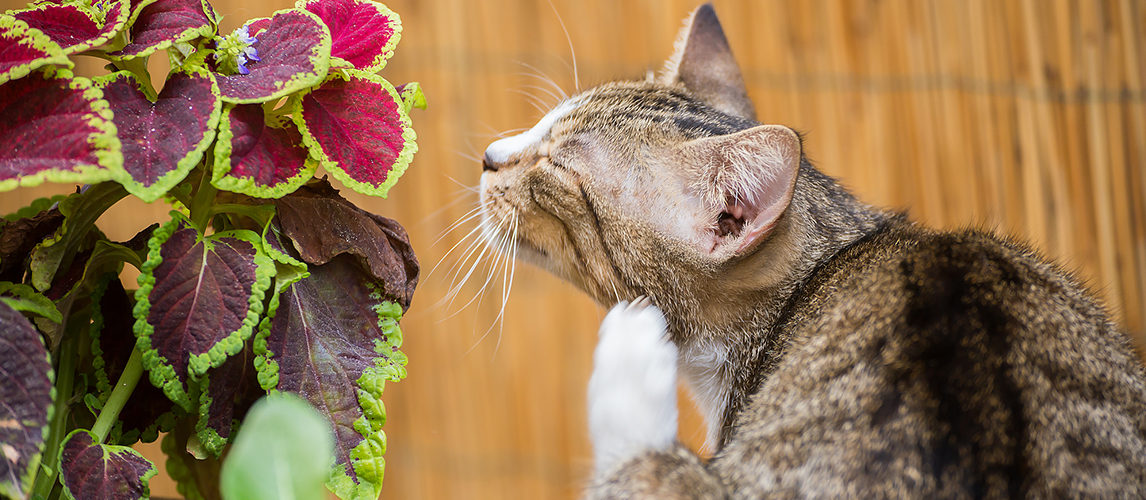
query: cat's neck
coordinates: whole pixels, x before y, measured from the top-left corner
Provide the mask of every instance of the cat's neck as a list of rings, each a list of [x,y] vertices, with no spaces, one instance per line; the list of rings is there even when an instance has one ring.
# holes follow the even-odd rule
[[[725,275],[713,282],[721,288],[699,295],[695,303],[700,306],[690,318],[677,318],[681,334],[675,336],[681,349],[681,372],[692,389],[698,406],[708,423],[708,447],[717,449],[726,412],[735,405],[735,385],[744,381],[749,372],[755,377],[779,361],[782,346],[788,341],[772,327],[794,295],[816,269],[839,252],[876,230],[894,215],[863,204],[845,190],[805,161],[802,165],[792,201],[785,215],[767,241],[754,253],[724,271]]]

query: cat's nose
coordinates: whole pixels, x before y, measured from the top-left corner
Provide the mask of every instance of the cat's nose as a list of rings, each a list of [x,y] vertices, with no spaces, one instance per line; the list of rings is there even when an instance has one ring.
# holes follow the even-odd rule
[[[490,156],[487,151],[483,156],[483,171],[490,171],[494,172],[498,171],[499,166]]]

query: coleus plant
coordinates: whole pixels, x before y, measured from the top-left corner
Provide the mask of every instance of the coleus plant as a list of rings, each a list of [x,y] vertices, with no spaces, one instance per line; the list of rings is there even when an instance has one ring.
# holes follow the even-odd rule
[[[299,0],[293,8],[249,21],[232,33],[219,33],[217,14],[206,0],[44,0],[0,16],[0,192],[47,181],[85,185],[71,195],[42,199],[0,221],[0,497],[144,499],[156,466],[129,448],[135,441],[153,441],[163,432],[168,470],[188,498],[218,498],[219,461],[255,400],[267,394],[295,393],[330,421],[334,455],[326,485],[341,498],[374,499],[381,490],[385,451],[383,385],[406,376],[398,321],[410,305],[419,267],[404,229],[397,222],[356,208],[315,172],[319,166],[356,192],[384,196],[410,163],[417,146],[408,112],[426,103],[416,82],[395,87],[377,74],[393,53],[402,31],[399,16],[372,0]],[[110,241],[94,224],[108,208],[128,195],[172,205],[170,216],[123,242]],[[106,59],[108,75],[86,78],[72,74],[77,55]],[[154,56],[168,57],[172,68],[161,86],[155,86],[146,64]],[[119,276],[127,265],[139,270],[138,289],[125,289]]]

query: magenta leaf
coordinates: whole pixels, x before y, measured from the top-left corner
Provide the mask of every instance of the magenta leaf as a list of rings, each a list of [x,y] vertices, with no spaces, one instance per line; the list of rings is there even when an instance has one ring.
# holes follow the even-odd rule
[[[199,418],[196,429],[200,443],[216,457],[220,456],[225,446],[233,439],[237,424],[257,399],[265,395],[266,391],[259,387],[256,370],[253,364],[254,356],[251,343],[247,342],[245,347],[241,352],[230,357],[220,366],[207,372],[202,379],[202,392],[200,398]]]
[[[274,201],[284,234],[292,240],[302,260],[310,264],[322,265],[342,254],[350,254],[358,259],[362,268],[380,283],[384,294],[401,305],[404,311],[408,308],[418,280],[419,265],[404,228],[393,220],[361,210],[343,198],[325,179],[310,183],[292,194]]]
[[[107,101],[103,100],[101,91],[84,78],[73,78],[69,70],[49,68],[45,71],[0,85],[0,192],[11,190],[18,186],[34,186],[46,180],[53,182],[98,183],[119,174],[123,162],[120,143]]]
[[[12,498],[24,498],[30,489],[45,441],[54,398],[51,366],[48,352],[39,333],[25,317],[0,300],[0,424],[0,441],[3,445],[3,452],[0,456],[0,495]]]
[[[333,63],[335,67],[356,69],[373,73],[381,70],[392,55],[400,38],[402,29],[400,17],[382,4],[369,0],[298,0],[296,7],[317,14],[329,28],[332,40],[331,57],[342,61]]]
[[[191,412],[193,405],[188,393],[191,377],[201,377],[209,368],[221,366],[228,356],[238,353],[254,328],[263,309],[263,299],[274,271],[274,262],[261,251],[261,236],[249,230],[230,231],[204,236],[177,217],[156,230],[148,244],[150,252],[141,270],[134,314],[136,318],[135,330],[145,369],[150,370],[151,383],[162,388],[170,399]]]
[[[30,27],[38,29],[60,46],[65,54],[78,53],[108,43],[125,25],[128,18],[128,8],[120,1],[110,1],[106,11],[94,16],[89,11],[75,4],[41,4],[25,10],[10,12],[12,16],[26,22]]]
[[[381,429],[386,419],[381,399],[384,381],[397,381],[405,376],[406,356],[399,351],[402,339],[398,323],[402,308],[383,292],[384,285],[365,273],[350,256],[340,256],[321,266],[311,266],[309,277],[287,286],[273,297],[268,312],[270,321],[264,321],[255,340],[256,365],[263,388],[295,393],[306,399],[332,422],[335,432],[335,465],[328,485],[342,498],[372,499],[378,497],[384,468],[385,436]]]
[[[85,429],[76,429],[67,436],[60,451],[61,479],[68,497],[74,500],[126,500],[147,499],[150,494],[148,486],[149,480],[159,472],[150,461],[129,447],[100,444],[93,433]]]
[[[197,165],[215,137],[222,106],[214,80],[209,72],[186,72],[174,71],[155,102],[148,99],[130,72],[118,72],[96,82],[103,87],[104,97],[110,105],[122,145],[124,174],[119,180],[127,190],[146,202],[155,201],[184,179],[189,171]]]
[[[303,135],[303,140],[325,168],[350,188],[360,193],[385,197],[386,193],[406,169],[417,149],[415,132],[398,93],[391,84],[379,76],[356,70],[347,70],[335,73],[320,87],[303,93],[303,98],[296,101],[293,117]]]
[[[220,132],[216,143],[212,184],[221,189],[266,198],[277,198],[288,194],[310,179],[317,168],[317,162],[309,158],[307,149],[301,145],[301,136],[293,122],[286,121],[277,126],[268,125],[262,106],[255,104],[241,104],[226,106],[219,128]]]
[[[36,69],[46,65],[65,65],[71,67],[71,62],[58,44],[52,41],[50,37],[39,30],[31,27],[26,22],[7,15],[0,15],[0,84],[26,76]]]
[[[330,32],[317,16],[308,12],[295,10],[283,10],[274,14],[262,30],[248,29],[250,34],[259,40],[251,46],[256,49],[260,60],[245,63],[247,74],[222,75],[217,78],[224,101],[234,103],[259,103],[269,101],[320,83],[326,77],[330,60]],[[250,23],[264,26],[257,20]]]
[[[146,56],[158,50],[165,49],[179,42],[185,42],[200,37],[214,36],[215,28],[208,14],[212,7],[204,0],[159,0],[150,3],[134,5],[132,17],[129,43],[119,51],[110,52],[107,56],[124,59]]]

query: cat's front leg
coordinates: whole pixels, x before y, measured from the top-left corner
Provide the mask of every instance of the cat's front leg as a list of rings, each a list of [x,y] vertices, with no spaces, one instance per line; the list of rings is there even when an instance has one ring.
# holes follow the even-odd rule
[[[639,298],[632,303],[620,302],[606,317],[600,329],[599,342],[594,357],[594,368],[589,387],[589,422],[596,463],[595,477],[586,494],[587,499],[671,500],[676,499],[704,500],[725,498],[722,484],[706,467],[702,460],[677,441],[677,348],[667,337],[667,325],[661,312],[646,298]]]
[[[589,422],[597,476],[605,474],[616,466],[647,451],[662,451],[670,449],[676,441],[678,416],[677,401],[677,348],[667,337],[667,325],[663,315],[647,298],[641,297],[631,303],[621,302],[612,309],[601,324],[588,393]]]

